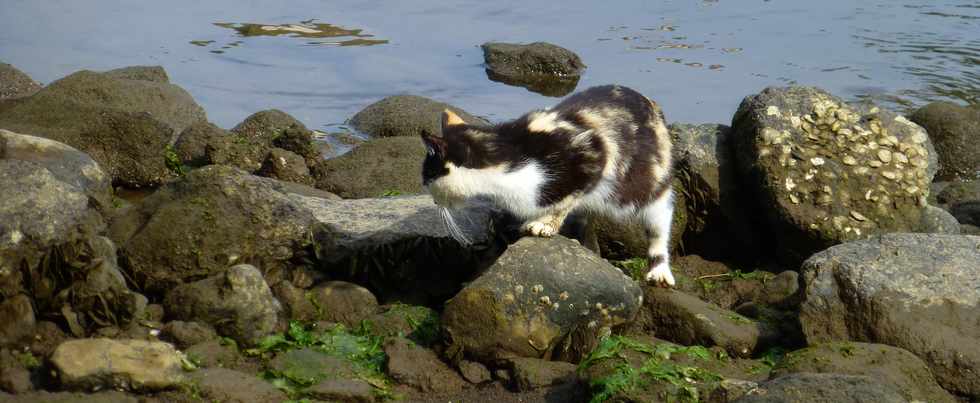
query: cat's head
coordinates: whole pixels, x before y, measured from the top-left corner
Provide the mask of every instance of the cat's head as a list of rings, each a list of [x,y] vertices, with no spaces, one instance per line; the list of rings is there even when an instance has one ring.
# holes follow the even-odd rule
[[[484,146],[474,135],[483,131],[465,123],[457,114],[447,109],[441,115],[441,133],[435,134],[423,131],[421,136],[426,149],[426,154],[422,169],[422,183],[438,205],[448,207],[458,207],[475,192],[467,186],[467,169],[478,168],[486,154],[483,150]]]

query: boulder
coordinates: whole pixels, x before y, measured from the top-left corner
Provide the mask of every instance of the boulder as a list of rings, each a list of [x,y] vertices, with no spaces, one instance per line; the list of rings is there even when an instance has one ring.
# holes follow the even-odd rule
[[[36,163],[44,167],[59,181],[73,186],[87,195],[91,203],[104,212],[111,205],[112,191],[111,180],[93,159],[86,154],[68,145],[44,138],[16,133],[0,129],[0,143],[5,143],[0,148],[0,159],[27,161]]]
[[[970,181],[962,181],[945,184],[935,197],[935,203],[950,212],[953,217],[961,224],[973,226],[980,226],[980,180],[974,180]]]
[[[250,366],[242,361],[245,359],[240,355],[237,347],[237,343],[220,340],[210,340],[195,344],[186,348],[185,353],[188,359],[196,365],[203,368],[236,368]]]
[[[736,150],[736,164],[752,197],[758,202],[755,206],[775,244],[773,249],[787,262],[797,263],[816,252],[836,244],[884,233],[915,231],[921,224],[922,212],[936,165],[936,156],[925,130],[904,118],[870,104],[850,105],[819,89],[810,87],[770,87],[743,100],[733,120]]]
[[[308,298],[318,309],[317,319],[337,323],[342,323],[350,327],[355,327],[378,310],[378,302],[375,296],[365,288],[351,283],[340,281],[331,281],[314,287],[310,292]]]
[[[435,134],[441,134],[441,113],[448,108],[470,124],[487,124],[487,122],[451,105],[424,97],[412,95],[396,95],[387,97],[366,107],[351,118],[350,123],[354,129],[373,137],[397,137],[401,136],[417,138],[424,132]]]
[[[488,382],[492,380],[491,374],[487,367],[480,363],[466,360],[461,360],[458,366],[459,371],[465,380],[473,384],[480,384]]]
[[[786,376],[769,381],[749,390],[744,396],[733,401],[737,403],[775,403],[796,402],[819,403],[906,403],[910,402],[891,386],[882,383],[879,379],[863,376],[833,374],[799,373]]]
[[[885,344],[905,349],[926,361],[939,383],[948,391],[975,399],[980,397],[980,315],[976,308],[980,300],[980,237],[930,234],[888,234],[876,238],[839,245],[816,254],[803,264],[804,300],[800,309],[800,321],[808,344],[848,340]]]
[[[174,151],[182,164],[194,167],[200,167],[213,163],[207,156],[208,147],[218,147],[223,144],[233,136],[230,132],[218,127],[212,123],[207,121],[199,121],[188,126],[180,133],[173,147]]]
[[[231,338],[244,345],[254,345],[263,337],[275,331],[281,309],[279,302],[274,298],[260,271],[253,266],[241,264],[232,267],[223,273],[192,283],[184,284],[176,287],[166,295],[165,306],[169,315],[175,319],[187,321],[199,321],[214,326],[219,334]]]
[[[401,337],[396,337],[387,340],[384,344],[384,350],[388,358],[386,369],[388,374],[398,383],[410,386],[422,392],[433,393],[441,393],[459,391],[466,385],[465,381],[453,370],[439,359],[433,351],[417,345],[409,340]]]
[[[425,158],[425,149],[419,137],[375,138],[355,148],[350,152],[339,157],[324,161],[318,169],[316,187],[336,194],[344,198],[374,198],[394,195],[423,193],[422,182],[422,164]]]
[[[933,102],[918,109],[910,115],[909,119],[925,128],[935,146],[938,156],[940,167],[935,180],[948,181],[973,180],[980,179],[980,144],[976,140],[976,136],[980,131],[980,108],[962,106],[949,102]]]
[[[207,401],[217,401],[231,403],[268,402],[286,401],[288,396],[273,385],[255,376],[225,368],[210,368],[194,372],[189,375],[190,381],[193,386],[200,394],[199,398],[207,399]]]
[[[532,91],[548,96],[559,97],[569,94],[574,90],[586,66],[574,52],[553,44],[542,42],[523,44],[489,42],[482,45],[488,78],[510,85],[520,86]]]
[[[892,387],[909,401],[940,402],[952,403],[958,401],[937,384],[929,369],[923,361],[906,350],[885,345],[854,342],[837,342],[821,344],[788,353],[770,375],[770,379],[777,379],[789,374],[802,373],[823,373],[866,376]]]
[[[577,382],[576,372],[577,366],[571,363],[556,361],[550,361],[533,358],[515,357],[507,360],[507,363],[518,391],[526,391],[571,382]]]
[[[612,327],[633,320],[642,302],[641,290],[633,280],[576,242],[560,236],[553,238],[523,238],[511,246],[479,277],[470,283],[446,304],[441,320],[452,349],[484,362],[511,357],[562,357],[574,361],[591,350],[597,337],[608,332]]]
[[[280,148],[303,157],[308,169],[314,168],[321,161],[320,153],[314,146],[312,132],[296,119],[281,111],[273,109],[255,113],[236,126],[224,136],[218,135],[213,131],[206,135],[198,135],[204,139],[193,141],[196,143],[205,142],[205,159],[208,163],[234,166],[252,173],[259,171],[271,150],[275,148]]]
[[[915,232],[928,233],[945,234],[956,235],[960,234],[960,224],[958,217],[943,209],[936,206],[926,205],[922,212],[921,221],[920,225]],[[956,212],[961,213],[963,206],[957,206]]]
[[[175,387],[183,381],[181,358],[171,344],[136,340],[78,339],[65,342],[56,349],[51,358],[51,362],[63,387],[75,390],[90,390],[103,388],[139,391],[153,391]]]
[[[261,167],[256,173],[258,175],[291,182],[298,183],[309,186],[314,185],[314,179],[310,176],[310,172],[303,157],[290,151],[279,148],[272,148],[269,152]]]
[[[197,322],[172,321],[165,324],[161,330],[160,335],[161,339],[170,341],[178,348],[185,349],[194,345],[216,339],[218,337],[216,331],[212,326],[205,323]]]
[[[27,75],[11,65],[6,63],[0,63],[0,100],[19,98],[32,95],[41,89],[41,85],[36,82]]]
[[[685,253],[697,254],[709,259],[733,259],[743,261],[756,261],[758,236],[753,229],[754,224],[746,212],[750,202],[745,199],[747,193],[740,180],[735,164],[733,133],[729,126],[717,124],[685,124],[679,123],[668,126],[672,138],[675,157],[675,177],[679,180],[680,186],[675,186],[675,191],[685,202],[687,213],[686,227],[678,227],[676,232],[683,233]]]

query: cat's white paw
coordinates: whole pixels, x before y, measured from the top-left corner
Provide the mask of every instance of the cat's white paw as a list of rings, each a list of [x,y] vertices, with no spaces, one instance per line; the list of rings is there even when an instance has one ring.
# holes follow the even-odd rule
[[[552,225],[537,221],[533,221],[525,224],[524,228],[525,232],[533,236],[544,237],[551,237],[557,233],[557,230]]]
[[[664,263],[661,263],[654,267],[646,274],[645,278],[648,283],[652,283],[658,286],[665,287],[670,287],[675,285],[675,280],[668,265]]]

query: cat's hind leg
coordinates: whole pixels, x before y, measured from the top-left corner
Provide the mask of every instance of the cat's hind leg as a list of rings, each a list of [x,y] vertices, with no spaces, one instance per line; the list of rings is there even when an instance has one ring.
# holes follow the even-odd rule
[[[533,236],[544,237],[551,237],[558,233],[567,216],[578,204],[580,198],[572,197],[567,197],[566,199],[548,208],[546,214],[526,222],[522,227],[523,232]]]
[[[663,194],[643,209],[640,213],[646,228],[649,239],[648,260],[648,271],[645,277],[646,281],[662,287],[667,287],[675,285],[675,280],[670,270],[668,245],[673,214],[673,195],[672,190],[668,188]]]

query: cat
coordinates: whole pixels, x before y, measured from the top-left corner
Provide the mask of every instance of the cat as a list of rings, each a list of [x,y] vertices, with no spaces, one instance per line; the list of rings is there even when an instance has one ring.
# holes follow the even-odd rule
[[[676,284],[669,267],[668,243],[673,210],[671,142],[662,111],[657,104],[634,90],[621,86],[608,85],[588,89],[572,95],[550,109],[532,111],[515,120],[491,126],[469,125],[448,108],[441,116],[441,136],[424,131],[421,136],[427,152],[421,173],[423,184],[437,205],[456,209],[469,198],[479,196],[489,198],[524,221],[522,231],[533,236],[550,237],[557,233],[571,211],[585,210],[607,215],[620,221],[639,219],[644,224],[649,240],[647,281],[663,287]]]

